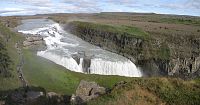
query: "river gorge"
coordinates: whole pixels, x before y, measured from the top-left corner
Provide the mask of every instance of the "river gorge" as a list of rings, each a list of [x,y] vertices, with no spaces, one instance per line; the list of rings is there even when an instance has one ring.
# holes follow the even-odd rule
[[[37,55],[52,61],[57,64],[63,66],[68,69],[72,71],[84,73],[89,74],[112,75],[115,75],[131,77],[141,77],[142,73],[138,67],[132,62],[128,59],[120,55],[102,49],[89,43],[84,41],[76,36],[68,32],[63,30],[62,26],[55,22],[51,20],[45,19],[30,19],[26,20],[23,20],[21,25],[17,27],[18,32],[20,32],[28,36],[30,35],[34,35],[38,36],[43,37],[47,47],[47,49],[42,51],[37,51]]]

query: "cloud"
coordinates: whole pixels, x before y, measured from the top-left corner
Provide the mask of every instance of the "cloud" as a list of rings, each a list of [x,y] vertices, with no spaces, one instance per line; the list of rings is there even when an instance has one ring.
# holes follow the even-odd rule
[[[199,10],[200,12],[200,0],[186,0],[182,2],[176,2],[170,3],[162,4],[158,7],[164,8],[175,9],[182,9],[183,10],[188,9],[192,9]]]
[[[4,9],[0,9],[0,14],[10,12],[20,12],[25,10],[21,8],[2,8]]]
[[[138,7],[142,6],[144,4],[141,5],[140,0],[105,0],[106,3],[117,5],[127,7]]]
[[[1,0],[3,1],[10,2],[18,4],[22,4],[36,6],[50,6],[54,3],[50,0]]]
[[[118,11],[123,12],[133,12],[137,11],[144,12],[167,13],[175,13],[192,14],[188,11],[194,11],[193,13],[199,15],[200,15],[199,10],[200,12],[200,0],[175,0],[171,1],[161,0],[113,0],[1,0],[0,2],[0,15],[9,15],[9,12],[11,15],[16,14],[34,14],[61,13],[93,13],[105,11],[116,12]],[[1,3],[2,2],[4,2],[4,5]]]
[[[17,5],[25,5],[30,7],[24,10],[24,12],[31,11],[32,9],[32,13],[35,12],[35,14],[49,13],[68,12],[76,12],[74,13],[83,12],[89,12],[91,13],[98,12],[102,11],[101,6],[99,4],[98,0],[75,0],[77,1],[71,0],[59,0],[61,1],[55,0],[1,0],[4,1],[13,3]],[[20,12],[18,11],[12,11],[15,12]],[[9,12],[13,12],[11,11],[6,11]],[[25,7],[20,7],[23,8]],[[4,12],[6,12],[5,10]],[[44,8],[41,8],[42,7]]]
[[[153,8],[151,7],[158,8],[162,8],[177,9],[188,9],[186,8],[193,9],[200,9],[200,0],[184,0],[180,1],[180,0],[167,1],[167,2],[163,0],[150,0],[152,1],[146,0],[104,0],[107,2],[111,4],[113,4],[126,7],[131,7],[135,8],[134,7],[142,8],[146,7],[144,8]]]
[[[199,9],[200,9],[200,0],[187,0],[185,3],[186,7],[190,8]]]
[[[139,0],[104,0],[110,3],[118,4],[123,5],[131,4],[137,2]]]
[[[100,12],[102,10],[100,5],[98,4],[100,3],[99,0],[62,0],[62,3],[66,4],[70,4],[77,8],[79,10],[74,12]]]

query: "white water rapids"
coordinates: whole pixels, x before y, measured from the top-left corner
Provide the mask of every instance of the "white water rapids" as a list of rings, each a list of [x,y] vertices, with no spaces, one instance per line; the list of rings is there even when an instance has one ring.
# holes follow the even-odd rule
[[[141,77],[142,75],[141,71],[136,67],[136,65],[126,58],[117,54],[104,50],[96,46],[90,44],[77,37],[74,35],[70,34],[62,29],[62,28],[59,24],[47,19],[30,19],[28,20],[23,20],[21,25],[17,27],[18,32],[21,32],[28,35],[39,35],[43,37],[46,43],[47,47],[48,48],[44,51],[39,51],[38,50],[37,55],[43,57],[63,66],[72,71],[84,73],[86,73],[83,69],[84,61],[85,63],[84,58],[80,58],[78,63],[72,56],[77,54],[80,52],[84,52],[86,56],[91,56],[91,57],[88,69],[90,74],[111,75],[117,75],[131,77]]]

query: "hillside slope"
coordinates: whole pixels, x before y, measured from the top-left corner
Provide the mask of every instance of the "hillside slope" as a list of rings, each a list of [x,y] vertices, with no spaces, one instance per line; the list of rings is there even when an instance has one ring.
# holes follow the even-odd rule
[[[19,62],[19,56],[17,52],[17,49],[15,48],[15,44],[21,40],[23,40],[23,37],[11,31],[9,31],[11,30],[4,25],[5,24],[0,23],[0,48],[1,46],[0,51],[0,57],[1,61],[0,63],[1,67],[0,74],[0,85],[1,85],[0,89],[1,91],[4,90],[14,89],[19,87],[21,85],[19,80],[16,68],[17,70],[17,65]]]
[[[184,81],[180,79],[160,78],[144,78],[142,79],[136,79],[130,82],[122,82],[121,84],[117,84],[113,89],[110,94],[106,95],[103,96],[92,101],[87,104],[90,105],[95,105],[93,104],[100,105],[121,105],[119,104],[128,105],[198,105],[200,102],[200,84],[195,82],[196,81]]]

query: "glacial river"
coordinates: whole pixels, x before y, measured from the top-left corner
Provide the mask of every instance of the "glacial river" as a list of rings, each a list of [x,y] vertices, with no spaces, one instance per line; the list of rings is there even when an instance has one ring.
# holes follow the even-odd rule
[[[23,33],[26,35],[38,35],[43,37],[47,46],[47,49],[43,51],[39,51],[38,50],[37,55],[50,60],[58,64],[63,66],[69,70],[77,72],[93,74],[108,75],[117,75],[131,77],[141,77],[142,75],[141,71],[137,68],[135,64],[133,63],[128,59],[122,56],[102,49],[87,42],[86,42],[79,38],[63,30],[61,26],[57,23],[51,20],[43,19],[29,19],[27,20],[23,20],[21,25],[16,28],[19,32]],[[77,59],[74,59],[74,56],[80,54],[80,53],[85,56],[83,56],[79,56],[78,62]],[[86,63],[85,57],[86,55],[87,57],[87,63],[88,67],[85,67]],[[84,70],[87,69],[87,72]],[[89,56],[89,60],[88,62],[88,58]]]

